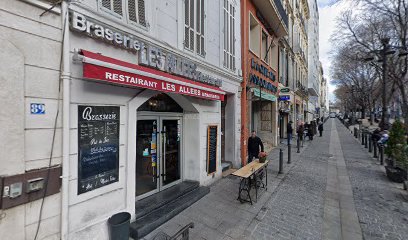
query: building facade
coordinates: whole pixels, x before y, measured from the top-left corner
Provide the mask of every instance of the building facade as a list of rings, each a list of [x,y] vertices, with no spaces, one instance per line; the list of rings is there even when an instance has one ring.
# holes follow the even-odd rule
[[[328,105],[328,88],[327,81],[324,77],[324,75],[323,68],[321,63],[320,61],[319,74],[320,89],[319,100],[319,105],[320,109],[319,114],[320,117],[327,117],[329,113],[328,110],[329,110]]]
[[[59,8],[51,9],[47,14],[43,14],[51,5],[44,2],[24,1],[0,1],[0,37],[1,45],[0,58],[1,66],[0,77],[1,85],[0,92],[1,104],[5,107],[0,117],[0,121],[3,126],[0,130],[0,192],[0,239],[33,239],[36,235],[38,239],[60,239],[62,194],[60,190],[61,186],[62,142],[62,116],[57,110],[61,103],[61,73],[60,69],[62,46],[62,28]],[[44,187],[46,177],[50,180]]]
[[[320,87],[321,83],[320,72],[319,49],[319,15],[317,1],[315,0],[309,0],[310,17],[308,23],[308,40],[309,44],[308,59],[308,90],[309,94],[308,109],[308,121],[312,120],[320,116],[321,107],[319,103],[320,93]]]
[[[287,34],[287,16],[282,5],[280,0],[273,1],[263,0],[259,0],[253,1],[245,0],[241,1],[242,57],[242,73],[243,79],[241,97],[241,135],[242,149],[241,153],[243,166],[246,162],[247,152],[247,140],[251,131],[255,130],[264,143],[265,151],[270,151],[272,147],[277,145],[278,141],[278,102],[277,100],[279,88],[278,81],[279,54],[278,45],[279,39]]]
[[[280,56],[279,77],[280,84],[279,111],[279,120],[280,138],[287,138],[286,130],[288,122],[293,121],[293,127],[306,120],[308,94],[307,85],[308,38],[306,25],[309,17],[309,10],[307,1],[293,0],[286,0],[283,5],[288,16],[288,35],[280,40],[279,47]]]
[[[5,183],[9,187],[29,186],[40,187],[25,180],[29,170],[40,171],[31,178],[44,184],[44,175],[49,173],[59,185],[45,183],[53,192],[45,200],[38,239],[108,239],[107,219],[115,213],[123,211],[131,213],[132,222],[136,219],[135,203],[187,180],[208,185],[221,178],[223,160],[241,166],[240,124],[241,104],[240,1],[171,0],[167,1],[103,0],[66,1],[45,13],[52,6],[43,1],[32,0],[27,1],[1,1],[0,10],[9,16],[0,29],[6,51],[2,53],[0,60],[5,63],[11,59],[16,63],[15,69],[1,71],[7,77],[13,75],[2,94],[15,110],[6,123],[11,128],[3,130],[8,149],[24,149],[18,152],[5,149],[10,154],[1,159],[1,174],[10,176]],[[29,239],[36,234],[42,190],[37,190],[37,201],[21,203],[19,199],[29,199],[29,193],[8,196],[1,204],[6,217],[1,220],[0,233],[10,232],[4,239]]]

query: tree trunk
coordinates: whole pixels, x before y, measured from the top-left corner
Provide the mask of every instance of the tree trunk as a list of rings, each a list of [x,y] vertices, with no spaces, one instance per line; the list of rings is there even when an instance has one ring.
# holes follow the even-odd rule
[[[407,97],[408,97],[405,91],[405,88],[403,84],[399,86],[400,91],[402,99],[402,106],[401,106],[403,118],[404,120],[404,124],[406,132],[407,134],[408,132],[408,101]]]

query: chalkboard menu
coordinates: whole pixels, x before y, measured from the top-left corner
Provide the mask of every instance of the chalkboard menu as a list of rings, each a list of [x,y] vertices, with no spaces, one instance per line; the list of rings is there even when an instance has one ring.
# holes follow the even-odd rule
[[[210,174],[217,171],[217,152],[218,130],[218,126],[216,125],[209,125],[208,128],[207,133],[208,131],[207,138],[207,173]]]
[[[120,108],[115,106],[78,106],[78,195],[118,181],[119,179],[119,134],[120,122],[119,120]]]

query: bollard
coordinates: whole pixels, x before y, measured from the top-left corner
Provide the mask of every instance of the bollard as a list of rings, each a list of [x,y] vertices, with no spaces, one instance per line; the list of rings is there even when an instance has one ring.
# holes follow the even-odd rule
[[[380,152],[380,164],[383,165],[384,165],[384,147],[382,144],[379,146],[380,150],[379,148]]]
[[[368,137],[369,142],[368,140],[369,144],[369,151],[371,154],[373,145],[372,138],[372,134],[369,134],[369,139]]]
[[[291,145],[288,145],[288,159],[287,164],[291,164]]]
[[[298,137],[297,140],[297,153],[300,153],[300,137]]]
[[[377,158],[378,158],[378,146],[376,142],[373,143],[374,147],[374,156],[372,157]]]
[[[358,128],[354,127],[354,137],[357,138],[357,129]]]
[[[365,148],[368,148],[368,133],[367,131],[364,135],[365,137],[364,138]]]
[[[283,172],[283,151],[284,150],[280,149],[279,154],[279,170],[278,174],[282,174]]]
[[[364,145],[364,131],[362,131],[361,134],[361,145]]]

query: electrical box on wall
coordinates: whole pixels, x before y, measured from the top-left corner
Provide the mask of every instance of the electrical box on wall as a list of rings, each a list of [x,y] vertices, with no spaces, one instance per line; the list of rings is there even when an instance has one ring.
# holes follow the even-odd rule
[[[61,183],[61,177],[62,170],[61,166],[54,167],[48,168],[31,171],[21,174],[10,176],[4,176],[0,177],[0,209],[6,209],[23,204],[42,198],[44,195],[44,191],[46,191],[45,196],[47,196],[58,193],[60,191]]]
[[[44,178],[34,178],[36,179],[31,179],[27,181],[27,187],[26,192],[29,193],[33,192],[38,191],[44,188]]]

